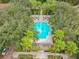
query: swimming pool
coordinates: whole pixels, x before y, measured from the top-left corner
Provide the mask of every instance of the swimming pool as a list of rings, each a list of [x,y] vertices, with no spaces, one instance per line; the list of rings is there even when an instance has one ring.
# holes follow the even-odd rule
[[[35,22],[33,26],[34,31],[38,32],[37,33],[37,35],[36,35],[38,39],[45,39],[48,35],[48,34],[51,30],[50,31],[50,27],[46,22],[40,21],[39,22]]]

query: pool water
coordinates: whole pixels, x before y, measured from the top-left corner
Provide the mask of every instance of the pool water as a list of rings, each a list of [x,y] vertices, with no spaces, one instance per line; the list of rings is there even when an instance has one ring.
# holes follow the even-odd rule
[[[45,39],[48,35],[48,34],[51,30],[50,31],[50,27],[46,22],[40,21],[39,22],[35,22],[33,26],[34,31],[38,32],[37,33],[37,35],[36,35],[38,39]]]

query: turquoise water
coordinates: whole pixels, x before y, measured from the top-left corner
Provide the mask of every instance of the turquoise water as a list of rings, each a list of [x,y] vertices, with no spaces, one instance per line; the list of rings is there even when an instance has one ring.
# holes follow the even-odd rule
[[[38,22],[34,23],[33,28],[35,32],[36,30],[37,34],[38,35],[36,35],[38,39],[45,39],[50,31],[51,31],[50,28],[50,27],[46,22],[40,21],[42,22]]]

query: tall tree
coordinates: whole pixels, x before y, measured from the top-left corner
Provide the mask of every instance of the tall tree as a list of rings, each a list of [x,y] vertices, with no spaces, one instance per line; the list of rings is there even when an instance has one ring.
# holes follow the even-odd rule
[[[12,2],[10,3],[8,8],[4,10],[0,10],[0,22],[1,20],[0,25],[0,52],[3,48],[15,43],[15,44],[18,43],[18,42],[23,36],[25,31],[26,33],[27,29],[28,31],[30,27],[31,29],[33,22],[33,21],[30,17],[30,15],[28,11],[27,9],[26,11],[26,4],[22,4],[22,3],[18,1],[19,2]]]

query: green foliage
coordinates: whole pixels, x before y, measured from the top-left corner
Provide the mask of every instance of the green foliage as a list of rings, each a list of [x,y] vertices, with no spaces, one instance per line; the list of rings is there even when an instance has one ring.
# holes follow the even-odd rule
[[[40,1],[34,0],[30,0],[31,6],[34,7],[40,7],[42,3]]]
[[[61,30],[55,30],[54,32],[54,36],[57,38],[62,39],[64,36],[64,32]]]
[[[65,53],[70,54],[68,55],[72,55],[77,52],[78,48],[76,44],[77,43],[75,43],[72,41],[68,41],[66,44],[66,49]]]
[[[10,2],[10,0],[0,0],[0,3],[6,3]]]
[[[61,1],[71,3],[69,4],[75,5],[79,4],[79,0],[58,0],[56,1]]]
[[[53,44],[53,48],[55,52],[60,52],[60,51],[65,49],[65,43],[63,38],[64,36],[64,32],[61,30],[55,30],[54,33]]]
[[[77,10],[79,9],[75,8],[73,8],[75,7],[70,4],[65,2],[59,2],[57,1],[55,5],[56,6],[50,9],[53,9],[49,12],[51,12],[51,17],[49,21],[50,25],[51,23],[52,29],[62,29],[64,32],[65,36],[64,37],[66,40],[73,39],[75,42],[76,40],[77,46],[79,46],[78,42],[78,38],[77,40],[76,35],[79,35],[79,12]]]
[[[21,54],[17,57],[20,58],[26,58],[26,55],[25,54]]]
[[[65,42],[62,40],[58,39],[54,39],[54,44],[53,44],[56,52],[60,52],[60,51],[65,49]]]
[[[10,46],[12,43],[14,46],[14,43],[16,47],[19,43],[20,39],[24,36],[24,32],[28,31],[30,27],[31,30],[32,28],[33,20],[31,19],[29,15],[28,10],[27,11],[25,7],[22,7],[27,5],[23,4],[25,5],[21,4],[21,2],[11,2],[8,8],[3,10],[0,10],[0,16],[1,14],[0,18],[0,22],[1,20],[0,25],[0,49],[1,49],[6,46]]]
[[[46,1],[42,3],[42,1],[38,0],[29,0],[32,7],[36,7],[40,8],[38,7],[43,8],[49,7],[49,8],[54,5],[53,2],[54,4],[54,0],[46,0]]]
[[[38,46],[32,46],[32,51],[35,51],[36,52],[40,50],[41,49],[40,46],[36,45]]]
[[[79,51],[78,49],[77,58],[78,59],[79,57]]]
[[[20,44],[23,50],[23,51],[30,50],[31,50],[33,41],[33,32],[31,31],[27,31],[24,37],[21,39]]]
[[[43,3],[47,1],[48,0],[36,0],[42,2]]]
[[[21,39],[19,42],[19,44],[17,46],[16,50],[19,51],[36,51],[40,50],[40,47],[38,46],[34,46],[32,45],[35,40],[34,34],[35,35],[34,31],[29,29],[28,31],[23,34],[25,34]]]
[[[66,53],[70,55],[72,55],[78,52],[77,51],[78,48],[75,42],[73,41],[66,41],[65,43],[63,36],[64,38],[64,32],[61,30],[55,30],[53,40],[53,46],[50,48],[49,49],[50,52],[57,52],[62,53]]]
[[[51,20],[50,18],[49,22],[51,25],[52,26],[53,26],[52,30],[53,28],[56,29],[54,28],[61,29],[65,32],[65,34],[69,35],[67,34],[71,35],[75,34],[73,35],[78,34],[79,34],[79,30],[78,32],[79,28],[79,14],[77,10],[76,12],[76,8],[75,8],[69,4],[64,2],[56,2],[56,4],[54,8],[50,8],[52,9],[51,12],[52,16],[51,14]],[[74,17],[74,15],[75,15],[75,16]],[[72,37],[73,37],[73,36],[72,35]]]
[[[59,56],[48,56],[48,59],[61,59],[61,57]]]
[[[65,42],[62,40],[58,39],[54,39],[53,44],[54,45],[50,48],[49,49],[50,52],[59,53],[59,52],[64,53],[60,51],[66,50],[65,49]]]
[[[43,14],[47,14],[52,13],[50,11],[53,7],[54,9],[55,4],[55,0],[48,0],[44,3],[43,4],[42,6],[43,10]]]
[[[23,50],[29,49],[27,50],[31,49],[32,39],[35,38],[31,36],[32,34],[32,32],[28,32],[29,29],[33,29],[30,27],[32,27],[33,21],[29,16],[30,16],[29,11],[32,12],[34,11],[32,9],[32,11],[26,8],[27,6],[32,8],[33,6],[34,8],[38,7],[39,9],[38,11],[34,10],[35,13],[38,14],[37,12],[41,12],[40,11],[41,8],[43,12],[43,14],[51,14],[51,20],[50,18],[49,22],[53,28],[58,29],[61,28],[59,29],[63,29],[63,31],[59,30],[56,30],[54,33],[54,43],[53,48],[50,48],[50,50],[55,52],[59,52],[65,48],[66,48],[67,52],[69,52],[71,54],[75,53],[73,52],[76,51],[76,46],[74,42],[74,44],[70,42],[69,44],[68,42],[67,45],[65,43],[63,39],[64,35],[64,33],[72,37],[74,37],[71,35],[75,34],[73,35],[79,35],[79,12],[75,10],[77,9],[76,8],[72,8],[74,7],[69,4],[64,2],[60,2],[53,0],[13,0],[10,4],[10,5],[7,9],[3,10],[0,10],[0,51],[5,47],[15,43],[16,46],[20,47],[19,49],[22,51],[21,49],[23,48]],[[70,43],[72,44],[72,46],[74,46],[72,50],[73,51],[70,51],[72,47],[71,47]],[[67,46],[68,45],[70,46],[70,48]]]
[[[21,54],[17,57],[20,58],[26,59],[25,58],[31,59],[32,57],[32,55],[29,55]]]
[[[78,42],[78,38],[77,40],[76,35],[78,35],[79,33],[79,13],[76,8],[75,8],[71,5],[67,3],[63,2],[56,2],[55,7],[50,9],[53,9],[51,11],[51,15],[52,13],[50,20],[49,21],[50,25],[51,23],[52,29],[62,29],[63,30],[65,35],[64,38],[67,40],[72,39],[76,41],[77,45],[78,46],[79,46]],[[68,38],[65,37],[68,36]]]
[[[34,9],[35,11],[32,10],[32,13],[36,14],[40,14],[40,10],[42,9],[43,13],[41,14],[48,14],[49,10],[55,6],[55,0],[46,0],[46,1],[42,3],[42,1],[38,0],[30,0],[30,4],[32,8],[37,8],[35,9]],[[37,12],[36,9],[37,9],[39,10]]]

